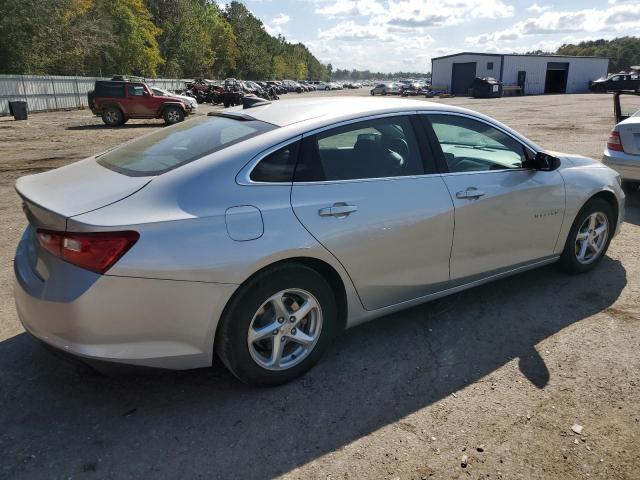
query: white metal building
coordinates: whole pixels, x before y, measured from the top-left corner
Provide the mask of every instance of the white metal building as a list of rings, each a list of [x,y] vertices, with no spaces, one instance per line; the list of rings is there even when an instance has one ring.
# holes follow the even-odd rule
[[[550,93],[587,93],[590,80],[595,80],[607,74],[609,59],[605,57],[586,57],[546,55],[498,54],[464,52],[456,54],[432,58],[432,86],[442,87],[457,95],[466,95],[475,77],[492,77],[502,81],[504,85],[516,85],[521,87],[526,95]]]

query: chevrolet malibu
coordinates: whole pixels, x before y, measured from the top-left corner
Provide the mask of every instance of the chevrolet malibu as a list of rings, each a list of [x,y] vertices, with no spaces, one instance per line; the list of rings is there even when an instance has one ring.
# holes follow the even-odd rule
[[[503,124],[475,112],[453,106],[401,99],[368,98],[292,100],[235,107],[166,128],[69,166],[19,179],[16,184],[29,224],[19,244],[15,260],[15,296],[18,314],[26,330],[49,346],[89,362],[104,361],[174,370],[210,366],[216,356],[240,379],[250,384],[273,385],[289,381],[311,368],[341,329],[499,278],[555,262],[570,274],[589,271],[600,262],[623,219],[624,199],[618,174],[601,163],[581,156],[548,152]]]

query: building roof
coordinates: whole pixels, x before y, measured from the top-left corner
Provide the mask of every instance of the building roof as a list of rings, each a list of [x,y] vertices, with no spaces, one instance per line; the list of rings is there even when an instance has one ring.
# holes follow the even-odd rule
[[[437,57],[433,57],[431,61],[464,55],[486,56],[499,57],[515,56],[524,57],[542,57],[565,58],[578,58],[603,59],[610,60],[610,57],[594,56],[584,56],[566,55],[546,54],[542,55],[530,54],[506,53],[498,53],[476,52],[465,52],[467,51]]]

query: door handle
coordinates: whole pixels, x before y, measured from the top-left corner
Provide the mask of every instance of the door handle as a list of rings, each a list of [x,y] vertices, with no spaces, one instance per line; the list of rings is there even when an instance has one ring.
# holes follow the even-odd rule
[[[318,211],[319,215],[323,216],[344,217],[358,210],[358,207],[354,205],[349,205],[342,203],[337,203],[332,206],[323,208]]]
[[[485,195],[485,192],[481,191],[474,187],[470,187],[466,189],[467,190],[457,192],[456,194],[456,198],[461,199],[476,199],[481,197]]]

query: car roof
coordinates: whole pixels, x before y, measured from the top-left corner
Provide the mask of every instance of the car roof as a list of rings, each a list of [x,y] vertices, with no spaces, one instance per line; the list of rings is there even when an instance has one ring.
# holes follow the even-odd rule
[[[424,110],[463,111],[468,110],[437,103],[401,98],[345,97],[316,97],[307,99],[283,100],[256,106],[246,109],[239,107],[234,107],[224,110],[220,114],[239,112],[245,117],[249,117],[281,127],[317,119],[329,124],[336,121],[363,116],[407,111]]]

